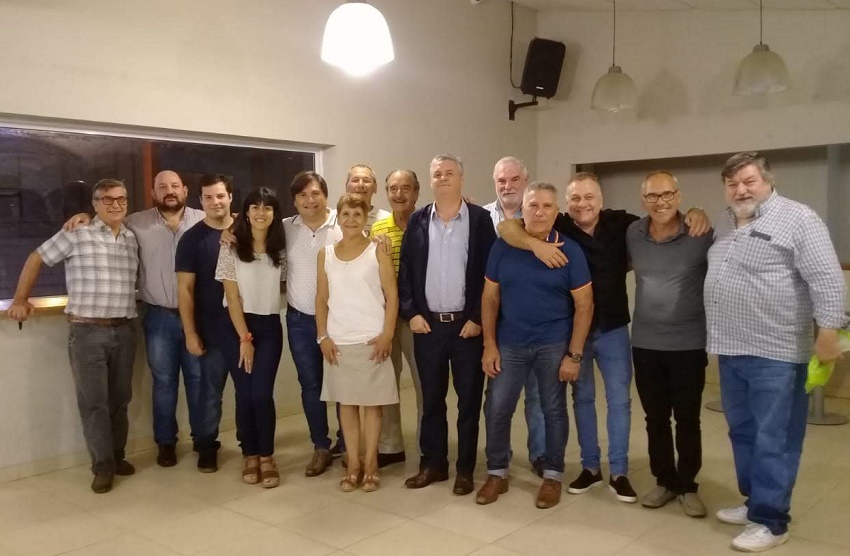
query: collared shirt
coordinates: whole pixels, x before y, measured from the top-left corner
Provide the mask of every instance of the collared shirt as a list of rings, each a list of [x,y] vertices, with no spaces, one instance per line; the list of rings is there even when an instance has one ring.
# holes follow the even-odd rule
[[[547,238],[548,243],[565,242],[560,248],[569,261],[564,267],[551,269],[537,259],[531,251],[512,247],[499,238],[490,250],[485,278],[489,282],[500,285],[500,303],[497,327],[497,341],[500,346],[527,347],[567,342],[571,339],[575,309],[572,293],[591,285],[591,279],[585,256],[577,243],[552,230]]]
[[[684,222],[684,215],[678,213],[679,224],[678,229],[672,236],[656,241],[650,232],[651,218],[647,216],[629,226],[627,233],[628,252],[636,283],[634,312],[631,330],[631,340],[634,347],[663,351],[701,350],[705,348],[706,338],[705,312],[703,300],[703,285],[707,269],[707,253],[713,242],[711,233],[696,237],[688,236],[689,229]]]
[[[747,225],[737,228],[734,214],[730,209],[717,225],[714,244],[709,251],[709,265],[704,288],[708,333],[707,352],[725,355],[748,355],[795,363],[806,363],[812,354],[813,342],[813,317],[819,326],[832,329],[840,328],[846,324],[845,309],[846,284],[826,226],[811,208],[774,193],[757,207],[754,217]]]
[[[489,204],[483,206],[483,208],[488,210],[498,239],[500,235],[497,228],[498,224],[505,220],[504,212],[500,204],[498,198],[497,200]],[[520,206],[511,218],[522,219],[522,207]]]
[[[342,238],[342,233],[337,223],[337,211],[329,210],[326,221],[315,232],[305,225],[300,214],[283,219],[286,242],[287,270],[286,280],[287,284],[287,301],[290,306],[303,313],[315,316],[315,301],[317,285],[317,268],[318,252],[327,245],[334,243]]]
[[[375,222],[385,219],[392,214],[389,211],[373,206],[370,210],[367,215],[367,219],[365,229],[368,231],[373,226]]]
[[[436,213],[436,204],[431,206],[429,225],[429,247],[425,289],[426,300],[430,310],[434,312],[454,312],[463,311],[465,304],[465,278],[470,236],[469,211],[465,201],[461,201],[461,206],[457,215],[446,224]]]
[[[600,213],[598,222],[592,236],[580,229],[567,214],[560,214],[555,223],[555,229],[578,243],[582,248],[587,258],[593,280],[594,316],[594,327],[598,327],[601,331],[607,331],[624,326],[630,321],[626,279],[628,264],[626,233],[630,224],[640,218],[621,210],[604,209]]]
[[[177,283],[175,268],[175,259],[178,243],[184,233],[205,218],[205,212],[186,206],[177,230],[172,231],[157,208],[152,208],[129,215],[125,220],[126,225],[134,232],[139,243],[141,268],[139,287],[139,295],[141,300],[149,304],[175,309],[178,307]]]
[[[139,247],[134,233],[122,225],[118,236],[96,216],[89,225],[80,227],[72,231],[61,231],[42,244],[37,250],[44,263],[51,267],[65,260],[65,271],[68,294],[66,313],[88,318],[132,318],[136,317],[135,288],[139,265]]]
[[[371,228],[371,236],[386,235],[390,240],[392,251],[392,259],[397,277],[399,270],[399,264],[401,245],[403,237],[404,231],[396,225],[392,212],[388,217],[374,223]]]

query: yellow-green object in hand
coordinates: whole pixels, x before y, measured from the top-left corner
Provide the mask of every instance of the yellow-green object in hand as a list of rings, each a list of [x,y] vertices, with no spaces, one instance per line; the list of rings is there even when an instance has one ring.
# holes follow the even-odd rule
[[[817,355],[813,355],[808,365],[808,370],[805,388],[806,392],[810,393],[813,388],[819,386],[825,386],[828,382],[834,369],[835,362],[825,363],[821,362]],[[850,330],[838,329],[838,339],[839,347],[842,352],[850,351]]]

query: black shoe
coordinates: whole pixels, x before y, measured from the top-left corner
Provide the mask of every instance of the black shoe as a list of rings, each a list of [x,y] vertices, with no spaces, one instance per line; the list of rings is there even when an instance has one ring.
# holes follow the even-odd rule
[[[580,475],[572,482],[568,485],[568,492],[571,494],[583,494],[595,487],[602,484],[603,479],[600,469],[595,474],[586,469],[583,469]]]
[[[170,467],[175,466],[177,462],[176,447],[174,444],[160,444],[157,459],[157,464],[162,467]]]
[[[616,494],[617,500],[628,503],[633,503],[637,502],[637,494],[633,489],[627,477],[623,475],[619,477],[615,480],[612,475],[609,481],[609,489]]]
[[[124,459],[116,461],[116,466],[114,474],[120,476],[129,476],[135,474],[135,467],[131,463]]]
[[[94,477],[91,488],[97,494],[109,492],[112,488],[114,477],[114,472],[97,472]]]
[[[544,469],[545,459],[544,457],[539,457],[531,463],[533,470],[538,477],[542,478]]]
[[[458,473],[453,488],[453,494],[462,496],[472,493],[474,489],[473,475],[470,473]]]
[[[217,459],[217,450],[207,450],[199,452],[197,466],[198,470],[203,473],[213,473],[218,470]]]
[[[342,456],[346,452],[345,447],[341,440],[338,439],[334,445],[330,448],[330,452],[331,456],[335,459]]]
[[[393,453],[378,453],[377,460],[379,468],[383,468],[392,464],[401,463],[406,461],[406,456],[404,451]]]

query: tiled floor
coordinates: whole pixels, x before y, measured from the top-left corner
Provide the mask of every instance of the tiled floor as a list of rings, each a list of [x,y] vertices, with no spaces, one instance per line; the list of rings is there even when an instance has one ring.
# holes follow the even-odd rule
[[[32,556],[62,554],[115,556],[197,554],[209,556],[239,554],[317,556],[327,555],[392,556],[445,555],[508,556],[569,553],[588,556],[611,554],[630,555],[719,554],[731,552],[729,542],[740,528],[720,524],[713,518],[695,520],[684,516],[676,502],[656,511],[618,502],[607,489],[598,488],[583,496],[564,494],[560,505],[545,511],[533,507],[539,482],[525,464],[525,427],[520,409],[514,428],[515,460],[509,492],[492,506],[476,506],[474,496],[458,497],[451,495],[451,480],[416,492],[403,488],[403,479],[416,470],[413,393],[407,389],[402,396],[409,461],[385,470],[383,484],[377,493],[341,493],[337,486],[341,471],[338,463],[325,475],[307,480],[302,470],[311,453],[303,415],[282,418],[278,424],[278,460],[283,470],[281,487],[269,491],[240,483],[240,460],[233,432],[224,435],[223,466],[217,474],[203,475],[195,471],[195,459],[183,445],[179,465],[169,469],[157,468],[153,451],[130,456],[139,471],[132,477],[119,479],[112,493],[97,496],[89,490],[90,474],[84,466],[0,485],[0,556],[15,555]],[[794,497],[791,541],[771,552],[779,555],[850,555],[850,425],[842,427],[809,427],[802,467]],[[703,410],[704,466],[700,478],[702,495],[710,510],[739,503],[723,415]],[[640,494],[654,485],[649,473],[642,411],[634,394],[631,448],[631,480]],[[576,436],[572,432],[567,457],[567,477],[572,478],[578,471]],[[850,413],[850,401],[828,400],[830,411]],[[476,477],[479,487],[486,474],[482,450]],[[604,449],[604,411],[600,411],[600,432]],[[708,386],[705,399],[717,396],[716,387]]]

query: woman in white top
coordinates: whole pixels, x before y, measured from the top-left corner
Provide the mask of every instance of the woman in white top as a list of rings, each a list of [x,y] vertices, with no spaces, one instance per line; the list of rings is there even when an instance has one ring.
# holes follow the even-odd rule
[[[248,193],[235,226],[235,245],[222,245],[216,271],[216,279],[223,282],[225,300],[233,327],[228,333],[222,334],[224,344],[222,350],[230,369],[236,393],[236,416],[237,432],[244,458],[242,477],[244,482],[270,488],[278,486],[280,478],[273,458],[276,415],[273,396],[274,384],[282,351],[282,339],[280,283],[286,276],[285,245],[280,205],[273,191],[267,188],[257,188]]]
[[[344,238],[319,252],[316,315],[318,338],[325,361],[321,400],[340,403],[340,421],[349,456],[347,470],[340,484],[343,491],[354,491],[361,482],[363,490],[369,492],[376,490],[380,481],[377,459],[378,444],[381,430],[382,406],[398,403],[398,394],[395,375],[389,358],[398,308],[397,284],[391,257],[365,236],[364,232],[369,206],[361,196],[343,195],[338,204],[338,221]],[[365,452],[362,464],[360,458],[361,434],[360,405],[364,408],[363,421]]]

